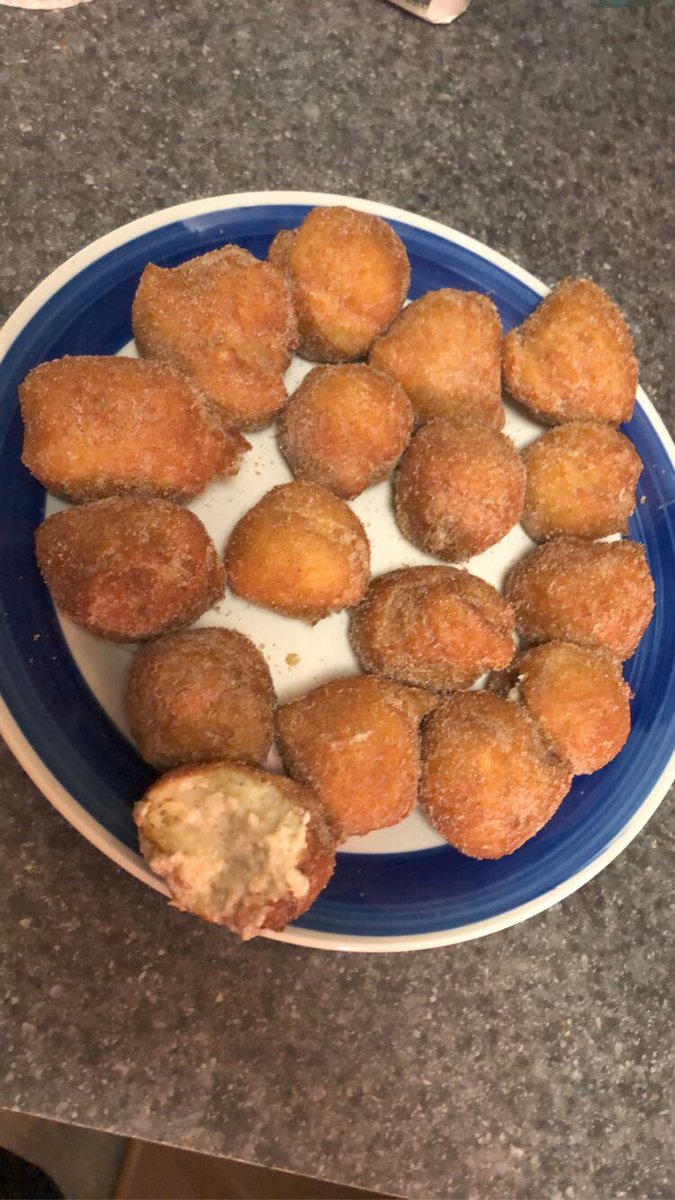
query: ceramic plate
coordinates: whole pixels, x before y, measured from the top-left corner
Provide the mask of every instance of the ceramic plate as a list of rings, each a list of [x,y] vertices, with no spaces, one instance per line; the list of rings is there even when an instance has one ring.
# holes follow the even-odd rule
[[[35,364],[66,354],[134,354],[130,321],[131,302],[142,270],[148,262],[169,266],[232,241],[263,258],[277,230],[298,225],[314,205],[344,203],[387,218],[406,244],[412,265],[411,299],[444,286],[482,291],[494,298],[506,330],[521,322],[548,290],[541,282],[497,253],[450,228],[397,209],[349,197],[295,192],[239,194],[189,203],[142,218],[98,240],[59,268],[28,297],[0,334],[0,696],[0,730],[31,777],[66,818],[109,857],[155,889],[164,890],[139,857],[131,808],[152,777],[130,742],[121,705],[121,685],[132,650],[106,645],[58,617],[35,565],[32,533],[45,514],[59,507],[20,464],[22,433],[16,387]],[[541,911],[581,886],[617,855],[651,816],[673,780],[675,733],[675,622],[666,616],[675,602],[675,460],[672,443],[648,398],[640,390],[634,418],[626,428],[645,464],[630,535],[645,543],[657,590],[656,616],[625,673],[634,692],[632,733],[622,754],[600,773],[578,779],[551,823],[516,853],[498,862],[474,862],[444,845],[418,813],[393,829],[352,839],[341,849],[333,881],[305,916],[276,937],[295,944],[342,950],[401,950],[445,945],[496,931]],[[334,615],[312,628],[247,604],[230,594],[200,622],[244,630],[263,651],[271,667],[281,701],[327,679],[358,670],[348,644],[346,614]],[[291,478],[269,429],[249,437],[253,446],[237,479],[217,483],[191,505],[222,548],[237,518],[272,486]],[[388,484],[381,484],[352,503],[371,536],[373,574],[398,566],[431,561],[400,537],[392,519]],[[500,544],[470,562],[470,569],[499,586],[509,566],[532,545],[518,526]],[[521,447],[541,432],[538,425],[509,409],[506,430]],[[288,385],[294,387],[310,365],[297,358],[289,370]]]

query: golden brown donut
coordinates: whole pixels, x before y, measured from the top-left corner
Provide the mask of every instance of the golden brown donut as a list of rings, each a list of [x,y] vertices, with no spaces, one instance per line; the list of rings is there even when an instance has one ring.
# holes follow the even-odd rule
[[[342,498],[350,499],[387,476],[407,445],[413,425],[412,409],[403,389],[392,379],[361,363],[316,367],[307,375],[281,412],[278,424],[279,446],[295,476],[324,486]]]
[[[334,680],[279,708],[276,723],[278,744],[285,767],[293,777],[312,786],[321,801],[340,840],[394,825],[407,816],[416,805],[420,762],[418,725],[421,718],[438,703],[433,693],[409,688],[382,678],[359,676]]]
[[[540,830],[554,814],[570,788],[572,777],[570,766],[547,743],[526,708],[483,691],[465,693],[445,699],[428,719],[423,734],[423,758],[420,804],[433,827],[449,843],[464,854],[477,859],[498,859],[515,851]]]
[[[436,417],[473,418],[499,429],[503,426],[505,414],[501,396],[501,321],[495,304],[485,295],[453,289],[442,289],[428,293],[406,307],[388,332],[374,344],[369,361],[372,366],[389,374],[401,384],[411,400],[418,423],[424,423]]]
[[[186,377],[162,363],[112,356],[66,357],[39,365],[29,373],[19,390],[24,429],[22,462],[49,491],[77,503],[117,494],[132,493],[139,496],[186,500],[203,490],[215,476],[235,475],[249,444],[241,434],[226,427],[219,413],[207,404]]]
[[[630,419],[633,413],[638,382],[638,368],[629,327],[619,308],[600,286],[587,279],[563,279],[524,322],[505,337],[503,352],[503,373],[505,385],[510,395],[548,424],[560,424],[572,421],[588,421],[617,425]]]
[[[604,646],[583,646],[561,641],[538,645],[518,655],[510,667],[490,680],[490,689],[510,699],[522,701],[540,726],[550,744],[569,762],[575,774],[588,774],[600,769],[617,756],[629,736],[631,724],[630,705],[631,692],[622,675],[621,665]]]
[[[36,551],[39,568],[58,608],[73,621],[92,633],[113,641],[135,641],[155,636],[190,624],[223,595],[225,578],[214,544],[197,516],[169,501],[114,497],[85,504],[49,516],[36,530]]]
[[[522,512],[525,488],[525,469],[515,446],[505,435],[485,425],[467,421],[452,421],[437,417],[416,434],[402,459],[394,484],[396,521],[403,535],[424,551],[446,561],[462,562],[500,541],[519,520]]]
[[[605,645],[620,661],[631,657],[650,623],[654,606],[654,585],[643,545],[629,540],[607,543],[586,542],[578,539],[558,539],[538,547],[511,570],[504,593],[515,609],[518,629],[526,643],[563,640],[592,645]]]
[[[358,603],[365,591],[369,577],[369,542],[362,524],[346,503],[316,484],[294,482],[275,487],[239,520],[230,537],[226,551],[226,562],[229,584],[238,595],[288,616],[314,622],[330,614]]]
[[[153,872],[165,880],[174,906],[216,924],[225,925],[245,940],[268,930],[280,930],[307,909],[328,882],[335,866],[335,839],[313,791],[284,777],[230,761],[182,767],[165,775],[152,785],[134,808],[141,850]]]
[[[637,483],[642,470],[642,462],[631,440],[609,426],[585,423],[573,423],[552,429],[529,446],[524,453],[527,478],[522,525],[533,540],[542,541],[562,535],[593,539],[627,531],[629,518],[634,510]]]
[[[134,334],[141,355],[166,362],[185,372],[202,392],[219,407],[229,425],[248,430],[260,429],[270,422],[287,399],[283,376],[297,342],[297,328],[289,286],[283,275],[272,266],[259,260],[240,247],[229,245],[169,269],[149,264],[143,273],[133,304],[132,315]]]
[[[511,662],[515,651],[514,640],[515,622],[512,608],[491,585],[466,571],[450,567],[422,566],[395,570],[372,580],[362,604],[351,614],[350,639],[355,652],[365,670],[438,691],[462,689],[472,686],[486,670],[503,668]]]
[[[391,226],[381,218],[342,206],[313,209],[297,231],[281,231],[270,246],[269,261],[286,274],[291,284],[301,339],[300,353],[311,360],[322,362],[337,362],[364,356],[377,336],[387,329],[398,313],[407,294],[410,280],[410,268],[405,247]]]
[[[228,757],[257,766],[265,760],[272,741],[276,697],[269,669],[262,655],[249,638],[232,629],[206,627],[172,633],[141,648],[134,657],[127,678],[125,693],[125,708],[132,734],[144,759],[159,770],[189,763],[199,763]]]

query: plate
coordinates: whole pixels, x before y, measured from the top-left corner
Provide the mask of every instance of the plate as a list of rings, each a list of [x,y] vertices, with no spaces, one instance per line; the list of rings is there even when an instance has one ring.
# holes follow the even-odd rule
[[[20,465],[22,432],[16,387],[35,364],[66,354],[132,354],[130,306],[141,272],[148,261],[170,266],[233,240],[262,258],[278,229],[297,226],[313,205],[342,203],[387,218],[405,242],[412,263],[411,299],[442,286],[484,291],[495,300],[506,330],[521,322],[548,291],[544,284],[499,254],[450,228],[398,209],[350,197],[300,192],[236,194],[188,203],[144,217],[96,241],[56,270],[31,294],[5,326],[0,342],[0,729],[19,761],[51,802],[85,836],[114,861],[157,890],[165,890],[140,858],[130,809],[153,776],[129,740],[121,704],[121,686],[132,650],[104,644],[58,616],[36,568],[32,533],[45,514],[60,507]],[[675,776],[675,623],[665,615],[675,601],[675,456],[671,440],[649,400],[640,389],[634,417],[625,428],[645,463],[630,535],[645,544],[657,591],[656,615],[625,673],[634,692],[631,738],[617,759],[593,776],[579,777],[552,821],[519,851],[495,863],[470,860],[443,844],[418,813],[391,830],[351,839],[341,850],[333,880],[305,916],[274,938],[301,945],[341,950],[405,950],[446,945],[500,930],[547,908],[588,881],[628,844],[655,810]],[[347,615],[338,613],[312,628],[248,604],[230,594],[201,621],[241,628],[264,650],[282,701],[328,678],[358,670],[346,638]],[[274,484],[291,478],[269,429],[250,437],[253,446],[237,479],[218,482],[189,506],[202,517],[220,549],[238,516]],[[388,485],[380,484],[352,502],[372,538],[374,574],[396,566],[431,561],[400,537],[392,519]],[[498,545],[470,562],[470,569],[499,586],[508,567],[532,545],[519,526]],[[509,409],[506,430],[521,447],[541,432],[540,426]],[[296,358],[288,373],[293,388],[310,365]]]

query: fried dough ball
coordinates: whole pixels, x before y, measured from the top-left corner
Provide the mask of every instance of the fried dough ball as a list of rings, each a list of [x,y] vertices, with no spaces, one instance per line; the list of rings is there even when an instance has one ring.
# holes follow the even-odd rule
[[[416,806],[420,761],[418,726],[422,717],[437,705],[435,695],[376,677],[359,676],[330,681],[280,708],[277,713],[277,736],[282,759],[290,775],[314,787],[340,840],[397,824]]]
[[[264,761],[271,745],[276,698],[270,672],[261,653],[247,637],[235,630],[211,627],[185,630],[168,635],[141,648],[131,664],[125,689],[125,708],[132,734],[144,759],[160,770],[188,763],[201,763],[226,757],[256,765]]]
[[[447,561],[462,562],[500,541],[520,519],[525,494],[525,467],[513,443],[502,433],[478,423],[437,418],[425,426],[416,434],[402,459],[394,487],[396,521],[403,535],[426,552]]]
[[[548,741],[570,763],[574,774],[589,774],[602,768],[617,756],[627,740],[631,727],[630,704],[631,692],[622,675],[621,665],[605,646],[582,646],[569,642],[550,642],[532,648],[518,655],[510,667],[490,681],[491,690],[524,703],[543,731]]]
[[[161,777],[134,807],[141,851],[153,871],[166,881],[173,906],[219,925],[224,925],[246,940],[266,930],[279,930],[307,910],[330,879],[335,863],[335,839],[313,791],[284,777],[232,762],[225,761],[179,768]]]
[[[559,539],[538,547],[511,571],[504,593],[515,609],[518,629],[526,643],[564,640],[593,645],[605,645],[620,661],[631,657],[650,623],[654,606],[654,585],[643,545],[629,540],[609,543],[586,542],[575,539]]]
[[[168,270],[151,264],[145,268],[133,303],[132,320],[137,347],[143,356],[168,362],[186,373],[198,387],[220,409],[229,425],[253,431],[268,424],[288,398],[282,377],[297,343],[297,330],[289,286],[281,273],[238,246],[229,245]]]
[[[66,616],[90,632],[112,641],[137,641],[188,625],[214,604],[223,594],[225,577],[213,543],[202,523],[194,514],[169,501],[116,497],[89,503],[51,515],[36,530],[36,551],[39,568],[57,606]]]
[[[275,487],[241,518],[231,534],[226,551],[226,563],[230,586],[241,597],[286,615],[314,623],[329,614],[357,604],[364,594],[369,578],[370,547],[363,525],[346,503],[316,484],[294,482]]]
[[[575,423],[554,428],[531,444],[524,453],[527,476],[524,511],[521,520],[526,531],[533,540],[542,541],[562,535],[593,539],[627,531],[629,518],[634,510],[637,483],[642,470],[642,462],[632,442],[622,434],[606,425]]]
[[[315,368],[307,375],[280,414],[278,432],[280,448],[296,477],[318,483],[345,499],[351,499],[387,476],[407,445],[413,425],[412,409],[403,389],[392,379],[364,365],[345,364]]]
[[[351,616],[350,639],[355,652],[365,670],[438,691],[470,688],[486,670],[504,668],[514,656],[514,615],[511,607],[490,584],[466,571],[450,567],[421,566],[394,570],[373,580],[363,601]]]
[[[239,433],[227,429],[220,415],[207,405],[187,378],[164,364],[111,356],[68,357],[41,364],[31,371],[19,389],[24,428],[23,463],[49,491],[77,503],[122,493],[186,500],[203,490],[216,475],[235,475],[249,443]]]
[[[524,322],[505,337],[503,351],[504,382],[509,394],[546,423],[555,425],[573,421],[589,421],[617,425],[630,419],[633,413],[638,382],[638,368],[629,327],[617,304],[596,284],[586,279],[569,278],[562,281]]]
[[[337,206],[313,209],[297,231],[281,230],[270,247],[269,260],[286,274],[291,283],[301,340],[300,353],[311,361],[336,362],[361,357],[366,353],[376,337],[388,328],[400,310],[409,288],[410,268],[405,247],[391,226],[381,218],[345,207]]]
[[[423,764],[419,803],[434,828],[449,843],[464,854],[477,859],[497,859],[512,853],[538,832],[555,813],[570,788],[572,776],[569,764],[547,745],[540,730],[524,707],[483,691],[453,696],[443,701],[427,721],[423,735]]]
[[[370,365],[389,374],[401,384],[411,400],[417,421],[424,423],[436,417],[469,417],[500,429],[504,425],[505,414],[501,396],[501,321],[495,304],[485,295],[453,289],[442,289],[428,293],[405,308],[389,331],[374,344],[370,356]]]

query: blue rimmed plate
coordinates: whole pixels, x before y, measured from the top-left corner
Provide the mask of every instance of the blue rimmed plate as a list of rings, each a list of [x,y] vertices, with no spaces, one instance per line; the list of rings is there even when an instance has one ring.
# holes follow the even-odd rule
[[[17,385],[36,363],[66,354],[132,353],[130,306],[143,267],[150,261],[169,266],[233,240],[262,258],[277,230],[297,225],[316,204],[345,203],[389,219],[406,244],[412,264],[411,298],[444,285],[482,291],[494,297],[506,329],[522,321],[548,290],[541,282],[495,252],[452,229],[401,210],[348,197],[296,192],[234,195],[189,203],[140,219],[96,241],[58,269],[28,297],[0,334],[0,729],[24,768],[63,815],[104,853],[151,886],[163,890],[139,856],[130,809],[152,776],[129,741],[121,704],[122,682],[131,651],[95,640],[57,616],[38,573],[33,555],[33,530],[46,513],[59,507],[20,465],[22,432],[17,400]],[[634,692],[632,733],[622,754],[602,772],[578,779],[552,822],[520,850],[500,862],[477,862],[461,856],[441,842],[418,813],[397,827],[346,843],[330,886],[301,920],[276,937],[296,944],[343,950],[403,950],[444,945],[494,932],[547,908],[588,881],[627,845],[655,810],[675,776],[675,623],[665,615],[675,602],[675,454],[663,424],[641,389],[634,417],[626,429],[645,462],[631,535],[645,543],[657,590],[657,615],[625,672]],[[201,622],[239,627],[264,649],[282,700],[332,676],[356,670],[342,613],[309,628],[229,596]],[[276,449],[273,429],[252,436],[253,447],[238,478],[217,483],[192,505],[221,547],[237,518],[270,487],[290,476]],[[431,561],[400,538],[392,519],[386,483],[361,495],[353,505],[372,537],[374,574],[395,566]],[[470,564],[470,569],[499,586],[507,569],[531,545],[519,527]],[[538,425],[509,410],[506,431],[522,446],[540,432]],[[293,388],[309,366],[297,359],[288,373]]]

